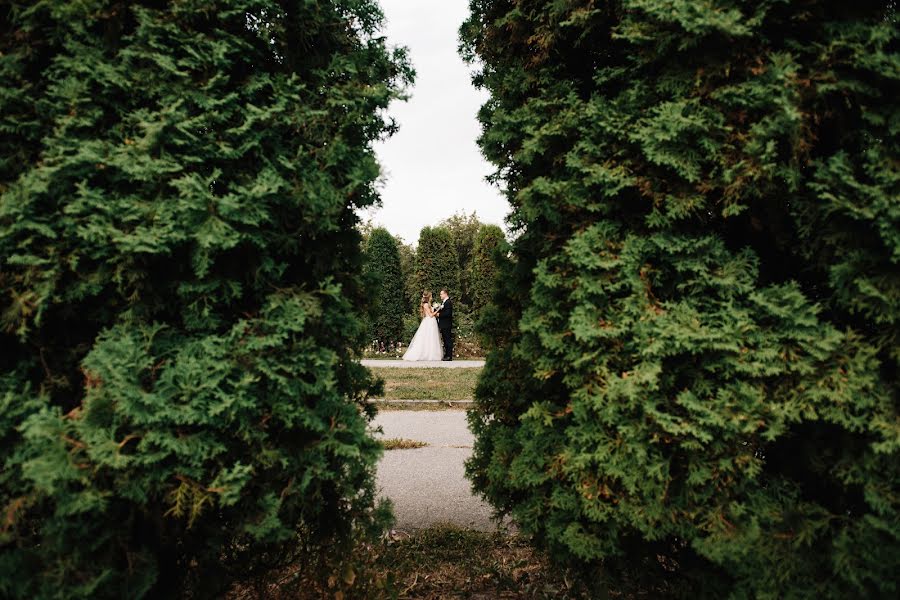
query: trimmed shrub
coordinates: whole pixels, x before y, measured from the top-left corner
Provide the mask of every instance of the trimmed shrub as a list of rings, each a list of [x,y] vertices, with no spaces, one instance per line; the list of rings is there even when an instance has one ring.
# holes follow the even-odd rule
[[[420,297],[423,290],[431,291],[435,301],[439,301],[438,294],[442,288],[447,288],[451,295],[456,301],[460,288],[459,263],[453,239],[448,229],[441,227],[426,227],[421,230],[416,255],[416,272],[415,281]]]
[[[404,315],[415,314],[419,314],[418,306],[420,302],[422,290],[417,290],[415,278],[416,270],[416,255],[413,247],[403,242],[402,238],[397,237],[398,249],[400,255],[400,259],[404,292]]]
[[[376,32],[382,18],[374,1],[352,0],[314,3],[229,0],[194,2],[72,2],[60,0],[17,5],[0,10],[0,154],[0,309],[3,327],[0,342],[0,500],[5,518],[0,533],[0,596],[15,598],[207,597],[216,595],[231,581],[295,560],[341,552],[352,533],[381,525],[372,479],[380,445],[367,434],[369,375],[355,360],[366,336],[356,308],[364,303],[356,209],[374,204],[379,169],[369,144],[389,131],[380,115],[411,74],[401,54],[390,52]]]
[[[439,225],[449,231],[455,247],[457,256],[460,281],[460,287],[456,294],[457,298],[466,305],[471,305],[471,295],[470,288],[472,284],[472,273],[471,269],[475,242],[478,232],[482,224],[479,220],[476,213],[467,214],[460,212],[442,221]]]
[[[402,334],[401,341],[408,346],[418,329],[421,323],[422,318],[418,315],[414,315],[410,314],[405,317],[403,321],[404,327]]]
[[[376,228],[370,233],[366,247],[364,271],[370,282],[371,292],[366,295],[367,301],[362,311],[369,326],[369,334],[371,338],[387,342],[395,342],[400,340],[403,329],[403,317],[406,312],[403,274],[397,241],[386,229]]]
[[[501,228],[495,225],[482,225],[479,229],[475,239],[472,256],[470,279],[471,283],[469,289],[472,302],[472,312],[478,316],[484,308],[490,302],[496,280],[498,276],[498,257],[494,255],[506,246],[505,236]]]
[[[897,171],[900,75],[896,18],[889,3],[781,2],[634,0],[612,3],[478,0],[462,30],[464,53],[484,65],[475,80],[492,94],[481,112],[483,152],[495,163],[512,205],[513,253],[499,274],[496,300],[482,318],[484,332],[494,343],[469,421],[478,438],[467,471],[478,491],[554,557],[601,585],[633,572],[655,582],[653,587],[695,598],[890,598],[897,596],[900,565],[900,422],[897,403],[900,354],[900,176]]]

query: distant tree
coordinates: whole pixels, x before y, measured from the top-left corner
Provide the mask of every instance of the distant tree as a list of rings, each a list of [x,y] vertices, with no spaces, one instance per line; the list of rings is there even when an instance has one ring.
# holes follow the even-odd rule
[[[470,283],[469,291],[471,300],[470,305],[472,312],[477,319],[483,309],[490,301],[498,271],[498,267],[493,254],[506,242],[504,232],[498,225],[482,225],[479,229],[475,239],[469,271]]]
[[[460,292],[459,262],[451,231],[444,227],[425,227],[421,231],[416,252],[416,265],[415,286],[419,295],[424,290],[433,292],[436,301],[440,288],[447,287],[452,296],[458,296]]]
[[[421,290],[416,290],[415,276],[416,274],[416,253],[415,249],[412,245],[408,244],[399,236],[394,236],[397,242],[400,259],[404,296],[404,310],[406,314],[414,314],[419,303]]]
[[[467,214],[460,212],[440,222],[439,226],[447,229],[451,236],[457,255],[460,278],[460,288],[456,293],[458,300],[467,306],[471,306],[472,300],[470,289],[472,284],[471,263],[476,236],[482,224],[477,217],[476,213]]]
[[[372,232],[376,228],[371,218],[368,220],[360,223],[355,227],[361,236],[361,247],[364,248],[367,246],[369,238]]]
[[[403,326],[403,321],[406,305],[402,264],[397,241],[385,228],[374,228],[369,235],[365,253],[364,271],[371,292],[368,296],[369,304],[366,311],[369,334],[372,338],[391,342],[400,340]]]

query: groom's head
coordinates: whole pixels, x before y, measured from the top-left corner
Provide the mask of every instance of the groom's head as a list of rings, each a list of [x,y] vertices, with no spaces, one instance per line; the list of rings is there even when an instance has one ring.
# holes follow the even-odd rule
[[[442,300],[446,300],[449,298],[449,294],[447,289],[441,289],[440,294],[440,296]]]

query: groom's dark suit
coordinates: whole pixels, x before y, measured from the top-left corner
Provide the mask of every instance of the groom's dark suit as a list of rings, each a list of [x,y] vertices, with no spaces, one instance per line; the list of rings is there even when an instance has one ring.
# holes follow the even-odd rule
[[[438,310],[437,323],[443,341],[444,349],[444,360],[452,360],[453,352],[453,317],[452,302],[450,298],[447,298]]]

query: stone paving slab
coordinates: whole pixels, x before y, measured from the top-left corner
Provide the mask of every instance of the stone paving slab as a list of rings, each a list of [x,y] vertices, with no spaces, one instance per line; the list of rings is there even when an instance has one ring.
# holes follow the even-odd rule
[[[365,359],[360,362],[366,367],[401,368],[479,368],[484,367],[485,360],[464,360],[442,361],[414,361],[392,360]]]

